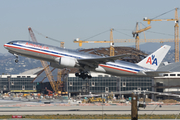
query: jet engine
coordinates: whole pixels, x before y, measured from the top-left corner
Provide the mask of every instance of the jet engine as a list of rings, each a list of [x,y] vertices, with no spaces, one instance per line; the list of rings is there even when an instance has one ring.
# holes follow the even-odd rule
[[[77,65],[77,60],[69,57],[63,57],[55,59],[56,63],[57,61],[60,66],[69,67],[75,67],[76,63]]]

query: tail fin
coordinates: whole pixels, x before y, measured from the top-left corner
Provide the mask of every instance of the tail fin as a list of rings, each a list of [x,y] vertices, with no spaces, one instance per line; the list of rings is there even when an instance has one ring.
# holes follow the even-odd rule
[[[144,59],[138,63],[136,64],[142,67],[154,70],[158,70],[157,69],[164,58],[171,47],[172,46],[165,45],[163,46],[157,50],[153,53],[148,56]]]

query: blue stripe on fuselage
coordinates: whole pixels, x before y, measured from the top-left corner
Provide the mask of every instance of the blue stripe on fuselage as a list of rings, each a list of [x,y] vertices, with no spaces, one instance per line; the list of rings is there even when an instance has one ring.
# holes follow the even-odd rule
[[[129,70],[130,70],[134,71],[139,72],[140,70],[132,68],[121,66],[116,64],[116,65],[108,63],[105,64],[108,65],[115,67],[124,69]]]
[[[30,49],[39,50],[37,51],[45,52],[57,55],[61,55],[75,58],[79,58],[78,59],[82,57],[78,57],[74,56],[61,53],[57,52],[55,52],[48,50],[41,49],[33,47],[21,45],[19,44],[12,44],[19,47],[24,47]]]
[[[79,57],[75,56],[66,54],[58,52],[55,52],[48,50],[41,49],[33,47],[21,45],[19,44],[14,44],[16,43],[13,44],[15,46],[26,48],[36,50],[42,52],[44,52],[52,54],[64,56],[71,57],[78,59],[82,59],[84,58],[77,56]],[[128,67],[126,67],[115,64],[109,62],[105,64],[108,65],[112,67],[115,67],[128,70],[139,72],[140,70]],[[10,44],[11,46],[12,44]]]

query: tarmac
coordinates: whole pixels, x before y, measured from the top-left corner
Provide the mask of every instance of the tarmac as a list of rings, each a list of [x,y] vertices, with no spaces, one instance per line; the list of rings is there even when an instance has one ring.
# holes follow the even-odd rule
[[[131,114],[131,104],[103,104],[99,103],[93,104],[73,104],[65,103],[53,102],[49,104],[44,104],[44,102],[26,102],[10,100],[0,100],[0,115],[39,115],[56,114],[54,115],[60,114],[58,115],[67,114],[78,114],[83,115],[92,114],[90,115],[99,114]],[[145,109],[143,108],[139,108],[138,114],[163,114],[161,115],[170,114],[179,114],[180,112],[180,106],[179,104],[175,105],[161,105],[161,106],[157,104],[158,105],[147,105]]]

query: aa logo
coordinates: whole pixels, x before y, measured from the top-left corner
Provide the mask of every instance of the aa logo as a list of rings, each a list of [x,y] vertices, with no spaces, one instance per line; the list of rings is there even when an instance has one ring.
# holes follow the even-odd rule
[[[149,56],[146,62],[147,65],[148,63],[152,65],[154,65],[154,63],[157,67],[157,58],[155,58],[155,55],[152,55],[150,58]]]

